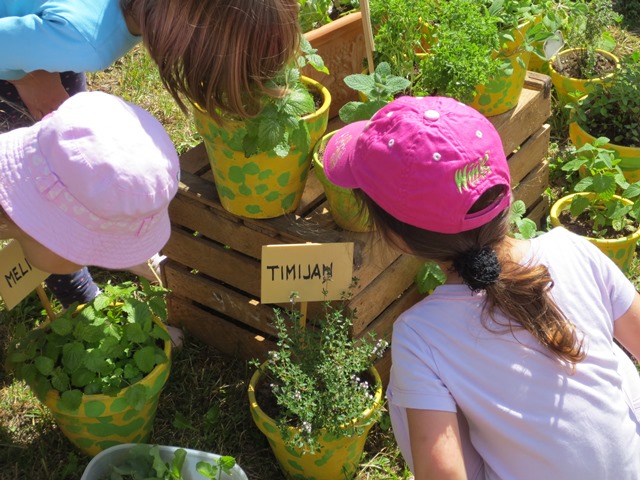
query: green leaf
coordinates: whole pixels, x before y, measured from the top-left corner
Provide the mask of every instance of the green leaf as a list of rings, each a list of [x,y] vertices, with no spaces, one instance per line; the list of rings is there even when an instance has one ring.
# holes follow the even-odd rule
[[[177,479],[183,478],[181,472],[186,459],[187,454],[186,450],[180,448],[175,450],[173,458],[171,462],[171,467],[170,469],[173,476]]]
[[[200,474],[207,478],[212,479],[216,479],[219,471],[219,469],[217,466],[213,466],[211,463],[204,461],[199,461],[196,465],[196,471]]]
[[[64,392],[70,388],[70,380],[68,375],[62,368],[58,367],[53,370],[51,374],[51,384],[57,391]]]
[[[137,366],[141,371],[145,373],[149,373],[153,369],[156,364],[155,353],[157,349],[153,346],[147,346],[135,352],[134,357],[135,362]]]
[[[54,367],[54,361],[50,358],[43,356],[39,356],[34,359],[34,363],[38,371],[43,375],[47,376],[53,371]]]
[[[231,469],[235,466],[236,462],[235,458],[231,456],[221,456],[218,460],[218,464],[222,469],[225,473],[229,474]]]
[[[64,316],[61,316],[51,322],[50,326],[53,332],[61,336],[67,336],[72,332],[73,328],[73,324],[72,320]]]
[[[128,324],[124,326],[124,332],[125,336],[129,342],[138,343],[143,343],[148,338],[146,333],[142,329],[141,325],[137,323],[131,323],[133,324]]]
[[[183,414],[176,410],[172,424],[176,429],[182,429],[197,430],[187,418]]]
[[[446,280],[446,275],[436,263],[432,261],[425,261],[422,266],[421,269],[417,272],[415,281],[419,291],[423,294],[430,293],[438,286],[443,284]]]
[[[133,409],[137,411],[141,411],[144,407],[147,401],[147,387],[138,383],[127,388],[125,392],[124,397],[127,402]]]
[[[76,387],[82,388],[86,386],[92,382],[95,378],[95,374],[89,370],[85,368],[80,368],[71,374],[71,384]]]
[[[82,391],[75,389],[63,392],[60,397],[60,406],[66,410],[75,411],[80,407],[82,400]]]

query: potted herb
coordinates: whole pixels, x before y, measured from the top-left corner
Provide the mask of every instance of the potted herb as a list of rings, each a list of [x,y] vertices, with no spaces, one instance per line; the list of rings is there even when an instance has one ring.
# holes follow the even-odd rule
[[[270,352],[268,360],[254,363],[258,368],[251,378],[248,391],[251,414],[258,428],[265,434],[282,469],[289,478],[310,478],[329,480],[352,478],[358,466],[368,431],[380,416],[382,405],[382,387],[380,378],[373,364],[384,352],[388,342],[381,340],[376,341],[372,336],[355,339],[350,336],[351,318],[342,305],[336,307],[325,301],[323,315],[311,325],[302,324],[300,313],[294,310],[293,302],[289,313],[276,309],[275,324],[278,334],[277,349]]]
[[[17,379],[24,380],[40,401],[50,409],[59,427],[71,442],[88,455],[94,455],[102,450],[118,443],[143,441],[150,433],[160,393],[169,375],[171,348],[170,337],[162,323],[166,316],[165,289],[150,285],[146,279],[140,278],[140,288],[131,282],[114,285],[105,285],[102,292],[91,303],[64,311],[52,321],[21,336],[9,348],[7,356],[9,366]]]
[[[640,103],[640,51],[623,57],[621,64],[621,68],[611,80],[605,84],[595,84],[591,93],[571,105],[571,122],[569,126],[569,133],[572,143],[577,147],[593,142],[597,137],[606,137],[611,140],[605,147],[616,151],[621,160],[619,164],[628,182],[634,182],[640,180]]]
[[[220,124],[205,112],[195,109],[194,114],[196,128],[203,138],[214,176],[216,189],[223,207],[231,213],[248,218],[273,218],[292,211],[298,206],[304,187],[311,159],[311,150],[316,141],[323,135],[327,127],[331,96],[328,90],[316,81],[301,75],[300,69],[309,64],[320,70],[326,70],[323,60],[302,36],[301,45],[303,53],[271,81],[271,88],[284,92],[280,98],[266,97],[261,110],[256,116],[245,120],[224,118]]]
[[[608,30],[612,25],[620,21],[620,16],[613,10],[611,0],[576,0],[566,3],[570,9],[564,31],[565,41],[565,47],[555,56],[550,60],[550,76],[561,104],[566,104],[572,99],[571,94],[577,93],[583,95],[589,91],[594,84],[610,80],[619,66],[618,58],[610,52],[615,45],[615,40]]]
[[[562,226],[585,237],[600,248],[605,253],[625,272],[629,267],[640,235],[638,221],[640,214],[640,182],[630,183],[626,180],[619,166],[620,160],[615,151],[605,148],[609,140],[604,136],[577,149],[561,168],[567,175],[568,184],[573,185],[571,194],[562,197],[553,204],[550,212],[551,224],[555,226]]]
[[[346,85],[358,93],[360,100],[347,102],[339,111],[339,117],[345,123],[350,123],[361,120],[369,120],[375,112],[394,99],[396,95],[404,91],[410,86],[410,82],[405,78],[393,74],[388,63],[382,62],[376,66],[375,72],[369,74],[363,73],[348,75],[344,80]],[[327,143],[337,130],[333,130],[322,137],[315,145],[313,151],[313,165],[315,174],[322,185],[329,205],[329,211],[336,224],[346,230],[358,232],[370,231],[371,227],[367,214],[361,211],[361,205],[356,200],[351,189],[342,188],[330,182],[324,173],[323,156]]]
[[[525,80],[527,63],[533,49],[533,39],[540,40],[546,38],[543,23],[525,28],[528,11],[535,12],[531,0],[519,0],[484,2],[471,2],[464,0],[452,0],[445,2],[410,2],[408,6],[403,2],[377,0],[372,3],[372,17],[376,22],[375,42],[377,51],[377,60],[389,62],[393,70],[411,80],[412,95],[440,95],[449,96],[469,104],[487,116],[498,115],[514,107],[518,102]]]
[[[161,445],[139,444],[128,443],[114,446],[103,451],[94,457],[86,467],[80,480],[193,480],[200,479],[229,480],[248,480],[246,474],[236,463],[235,458],[228,456],[222,456],[197,450]]]

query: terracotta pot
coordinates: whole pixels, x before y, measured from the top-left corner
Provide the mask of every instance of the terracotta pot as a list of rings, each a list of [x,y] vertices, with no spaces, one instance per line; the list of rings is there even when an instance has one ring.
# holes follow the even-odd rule
[[[336,117],[340,108],[349,101],[357,101],[357,93],[344,83],[344,78],[349,75],[361,72],[364,60],[367,55],[361,11],[355,11],[323,26],[305,33],[305,36],[323,59],[329,71],[328,75],[317,71],[310,66],[303,68],[303,74],[321,83],[329,90],[332,99],[329,111],[329,118]]]

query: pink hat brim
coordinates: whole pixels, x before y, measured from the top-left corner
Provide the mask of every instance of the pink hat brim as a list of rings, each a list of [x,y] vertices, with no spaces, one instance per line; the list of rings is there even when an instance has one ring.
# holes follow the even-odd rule
[[[165,245],[170,235],[170,221],[167,210],[157,213],[158,220],[141,235],[103,232],[97,232],[81,225],[50,202],[45,200],[37,189],[26,162],[28,155],[41,155],[37,148],[37,136],[39,129],[39,124],[29,127],[17,129],[0,135],[0,203],[8,216],[25,232],[51,251],[72,262],[81,265],[91,265],[111,269],[124,269],[145,262]]]

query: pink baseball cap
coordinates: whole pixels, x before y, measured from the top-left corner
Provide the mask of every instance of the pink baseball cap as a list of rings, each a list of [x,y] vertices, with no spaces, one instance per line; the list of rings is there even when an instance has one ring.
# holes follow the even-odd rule
[[[170,233],[168,205],[177,192],[180,172],[179,161],[174,145],[161,124],[148,112],[115,96],[101,92],[83,92],[70,97],[56,110],[32,126],[11,131],[0,136],[0,203],[5,212],[23,231],[53,252],[74,263],[114,269],[127,268],[146,261],[167,243]]]
[[[344,188],[359,188],[389,214],[401,221],[429,231],[452,234],[474,229],[487,223],[510,205],[510,174],[500,136],[488,119],[474,109],[449,97],[417,97],[403,96],[393,101],[377,112],[371,120],[352,123],[339,130],[328,142],[323,157],[325,174],[331,182]],[[483,210],[470,214],[469,209],[488,189],[495,186],[503,186],[505,193]]]

